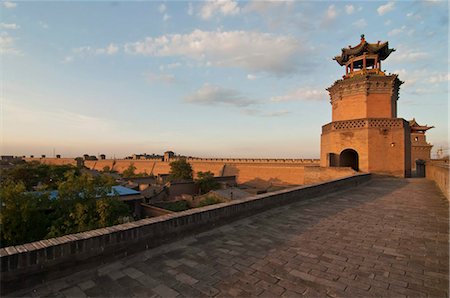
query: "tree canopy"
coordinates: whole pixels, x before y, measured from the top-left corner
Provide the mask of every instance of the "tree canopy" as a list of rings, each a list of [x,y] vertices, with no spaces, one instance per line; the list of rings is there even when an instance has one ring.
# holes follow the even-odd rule
[[[170,163],[170,167],[169,178],[171,181],[176,180],[192,180],[193,178],[193,171],[191,166],[184,157]]]
[[[211,171],[203,172],[199,171],[198,173],[197,171],[197,178],[195,181],[199,188],[200,195],[201,194],[205,194],[212,190],[220,188],[219,187],[219,183],[214,180],[214,175]]]
[[[0,228],[1,246],[16,245],[37,240],[61,236],[66,234],[80,232],[112,225],[128,221],[131,212],[126,204],[119,200],[117,196],[112,196],[112,187],[115,183],[114,179],[108,175],[93,176],[87,173],[81,173],[74,167],[70,168],[59,166],[43,167],[33,164],[26,167],[22,167],[18,170],[10,169],[6,178],[2,176],[2,182],[0,186]],[[57,196],[50,196],[50,192],[44,190],[32,191],[37,185],[43,185],[43,181],[52,181],[46,187],[53,186],[52,190],[57,190]],[[28,168],[28,172],[23,178],[18,175]],[[52,175],[51,180],[48,175]]]

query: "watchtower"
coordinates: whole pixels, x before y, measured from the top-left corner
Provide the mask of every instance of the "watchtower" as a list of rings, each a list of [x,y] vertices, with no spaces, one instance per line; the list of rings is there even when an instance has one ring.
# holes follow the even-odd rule
[[[354,47],[343,48],[341,55],[334,58],[338,64],[345,67],[345,75],[328,88],[332,110],[332,122],[322,127],[321,144],[321,166],[349,166],[359,171],[409,177],[411,172],[411,156],[410,129],[408,121],[397,117],[397,103],[401,82],[396,75],[387,74],[381,70],[381,64],[395,49],[389,48],[388,42],[367,43],[363,34],[360,43]]]

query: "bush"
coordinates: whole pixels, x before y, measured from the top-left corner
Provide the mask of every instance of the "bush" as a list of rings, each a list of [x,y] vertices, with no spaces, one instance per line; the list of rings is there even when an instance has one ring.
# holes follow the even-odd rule
[[[212,197],[206,197],[206,198],[199,202],[198,207],[200,207],[216,204],[223,202],[220,199]]]
[[[189,209],[189,205],[188,205],[187,201],[181,200],[182,201],[171,202],[167,204],[167,205],[163,208],[171,211],[178,212],[183,211]]]
[[[198,185],[200,194],[205,194],[212,190],[218,189],[220,185],[219,184],[219,183],[214,180],[214,175],[211,171],[204,172],[199,171],[197,174],[196,184]]]

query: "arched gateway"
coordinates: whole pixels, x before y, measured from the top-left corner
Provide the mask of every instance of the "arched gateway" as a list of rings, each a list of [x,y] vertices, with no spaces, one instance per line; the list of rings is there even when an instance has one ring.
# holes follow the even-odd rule
[[[342,167],[350,167],[356,171],[360,170],[359,169],[359,159],[358,154],[355,150],[351,149],[344,149],[340,154],[339,161],[339,165]]]

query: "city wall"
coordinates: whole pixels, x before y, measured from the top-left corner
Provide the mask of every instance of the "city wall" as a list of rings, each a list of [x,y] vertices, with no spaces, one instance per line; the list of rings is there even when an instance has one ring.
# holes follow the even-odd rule
[[[428,161],[426,164],[426,168],[425,172],[426,178],[434,181],[449,201],[450,199],[449,194],[450,190],[449,185],[449,176],[450,166],[448,162],[446,163],[442,161]]]
[[[300,186],[238,200],[184,211],[138,221],[80,233],[0,249],[2,295],[26,287],[73,272],[74,268],[78,270],[100,265],[118,259],[136,252],[145,250],[176,239],[238,219],[248,216],[276,207],[291,203],[307,200],[321,195],[354,187],[369,180],[371,174],[359,174],[348,177],[308,186]]]
[[[256,185],[301,185],[334,179],[345,176],[351,175],[355,172],[349,168],[319,168],[319,159],[229,159],[187,158],[188,161],[192,166],[194,173],[210,171],[216,176],[237,176],[237,183],[242,184],[246,183]],[[170,162],[158,160],[118,160],[106,159],[104,160],[85,160],[84,165],[89,168],[100,171],[107,167],[120,173],[128,168],[132,163],[136,168],[135,173],[162,174],[168,174],[170,170]],[[54,164],[69,164],[76,165],[76,160],[68,158],[37,158],[31,159],[29,158],[25,160],[36,160],[43,163]]]

